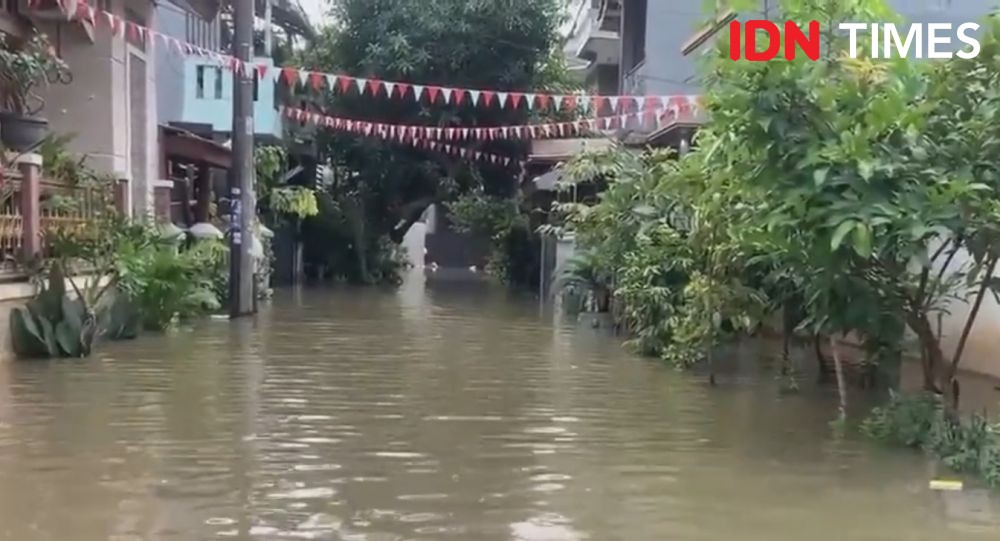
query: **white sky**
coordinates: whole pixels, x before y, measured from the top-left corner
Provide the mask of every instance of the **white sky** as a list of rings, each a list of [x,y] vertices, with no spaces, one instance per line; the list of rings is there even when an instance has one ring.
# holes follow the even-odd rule
[[[298,1],[314,26],[319,26],[325,18],[325,13],[328,9],[327,0],[298,0]]]

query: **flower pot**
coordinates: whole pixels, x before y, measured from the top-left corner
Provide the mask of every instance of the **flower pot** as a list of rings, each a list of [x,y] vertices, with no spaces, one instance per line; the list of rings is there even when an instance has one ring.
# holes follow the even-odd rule
[[[0,141],[6,149],[17,151],[26,151],[31,149],[45,138],[48,132],[48,121],[41,118],[23,116],[8,112],[0,112]]]

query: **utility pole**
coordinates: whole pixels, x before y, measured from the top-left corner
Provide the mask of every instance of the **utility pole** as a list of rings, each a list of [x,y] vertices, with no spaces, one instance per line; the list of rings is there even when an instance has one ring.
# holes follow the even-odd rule
[[[272,0],[265,0],[264,27],[265,36],[264,41],[264,55],[269,58],[271,58],[273,45],[272,20]]]
[[[235,0],[232,2],[234,34],[232,55],[244,63],[245,70],[233,69],[234,83],[232,145],[232,168],[230,172],[230,199],[232,206],[232,227],[230,259],[230,316],[234,318],[253,313],[255,304],[254,293],[254,262],[250,252],[252,244],[252,227],[255,222],[254,169],[253,156],[254,146],[253,97],[253,81],[249,78],[257,74],[252,64],[253,42],[254,0]]]

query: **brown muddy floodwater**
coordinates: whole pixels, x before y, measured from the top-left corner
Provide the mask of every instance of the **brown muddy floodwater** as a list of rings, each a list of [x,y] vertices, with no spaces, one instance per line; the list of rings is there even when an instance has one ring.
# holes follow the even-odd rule
[[[424,288],[418,280],[399,290],[308,290],[282,293],[251,322],[206,321],[164,336],[147,335],[134,342],[105,345],[95,358],[77,362],[13,362],[0,365],[0,539],[23,541],[262,539],[538,541],[795,540],[1000,540],[997,499],[982,489],[945,494],[927,489],[935,468],[915,453],[882,449],[851,435],[840,441],[831,435],[832,396],[805,380],[800,395],[779,396],[772,373],[751,361],[725,372],[714,390],[698,375],[676,373],[659,363],[630,357],[613,339],[592,330],[552,325],[534,301],[476,285]]]

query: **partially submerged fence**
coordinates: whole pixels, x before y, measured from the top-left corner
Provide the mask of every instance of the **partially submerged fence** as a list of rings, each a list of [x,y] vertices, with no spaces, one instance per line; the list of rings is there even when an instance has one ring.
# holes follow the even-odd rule
[[[118,186],[85,187],[68,185],[43,179],[40,164],[29,159],[20,162],[16,169],[0,170],[0,250],[0,280],[21,278],[25,271],[22,264],[25,260],[45,254],[45,233],[55,228],[79,225],[95,218],[113,204],[124,211],[124,202],[120,196]]]

